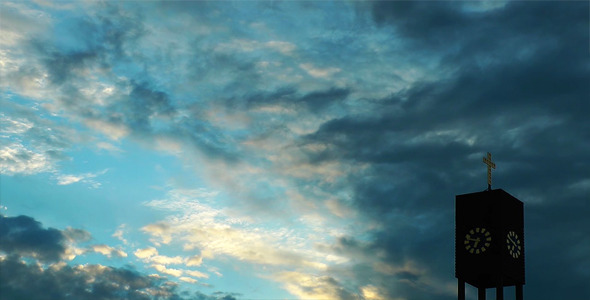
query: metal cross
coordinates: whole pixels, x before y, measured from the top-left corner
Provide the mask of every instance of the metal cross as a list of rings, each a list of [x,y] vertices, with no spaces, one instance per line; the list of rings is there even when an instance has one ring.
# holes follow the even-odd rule
[[[492,177],[492,173],[491,168],[495,169],[496,167],[495,163],[491,161],[491,153],[488,152],[486,157],[483,157],[483,161],[487,166],[487,175],[488,187],[488,191],[492,190],[491,189]]]

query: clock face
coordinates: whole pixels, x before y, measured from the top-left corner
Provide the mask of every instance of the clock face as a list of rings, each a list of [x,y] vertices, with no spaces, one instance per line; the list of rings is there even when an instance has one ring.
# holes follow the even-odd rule
[[[491,233],[484,228],[477,227],[470,230],[465,236],[464,244],[465,246],[465,250],[472,254],[479,254],[484,252],[490,247],[492,238]]]
[[[521,242],[517,234],[513,231],[509,231],[507,235],[507,237],[506,242],[509,253],[513,258],[517,259],[521,255],[522,247]]]

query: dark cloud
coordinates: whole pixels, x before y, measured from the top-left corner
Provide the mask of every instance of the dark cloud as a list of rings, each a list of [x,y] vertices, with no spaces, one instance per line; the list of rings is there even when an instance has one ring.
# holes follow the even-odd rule
[[[4,299],[141,299],[182,299],[174,292],[175,286],[167,285],[159,279],[142,275],[133,270],[107,267],[98,265],[58,266],[53,266],[46,268],[40,268],[34,265],[29,265],[17,259],[12,255],[0,261],[0,295]]]
[[[210,44],[200,41],[194,43],[195,54],[188,63],[189,79],[194,87],[205,90],[212,89],[217,89],[220,93],[227,94],[233,94],[247,91],[260,84],[260,75],[255,72],[256,64],[260,58],[247,56],[243,57],[233,54],[222,52],[216,49],[221,43],[230,41],[217,42]],[[224,79],[220,82],[220,78]]]
[[[228,107],[235,109],[252,109],[267,105],[273,105],[280,104],[286,107],[297,109],[303,108],[315,113],[320,113],[324,109],[335,103],[340,103],[346,99],[352,91],[349,89],[332,87],[332,88],[325,90],[314,91],[302,94],[295,87],[283,87],[270,92],[266,91],[251,93],[243,97],[238,97],[230,98],[227,102]]]
[[[342,159],[372,164],[370,171],[352,179],[362,182],[357,190],[364,204],[368,199],[383,199],[395,192],[408,193],[417,187],[438,192],[447,185],[469,180],[462,169],[474,162],[473,155],[490,151],[506,160],[505,165],[518,164],[525,166],[502,174],[523,188],[534,184],[546,187],[567,185],[582,177],[590,159],[587,142],[590,123],[584,116],[590,109],[590,85],[590,59],[583,47],[570,47],[571,43],[577,44],[588,39],[583,20],[588,18],[577,10],[588,6],[583,3],[551,4],[524,3],[514,7],[510,5],[493,13],[496,18],[487,25],[496,24],[498,19],[512,20],[517,11],[532,21],[540,10],[549,17],[541,23],[559,27],[564,31],[548,30],[542,35],[537,31],[541,44],[518,44],[523,48],[530,48],[528,56],[519,59],[511,58],[489,62],[486,66],[477,65],[462,46],[470,46],[470,37],[463,37],[467,42],[456,45],[465,55],[458,69],[450,76],[437,81],[419,82],[387,98],[375,100],[376,108],[371,114],[350,115],[324,123],[317,132],[306,137],[310,142],[330,145],[326,150],[309,158],[314,161]],[[449,29],[463,30],[461,21],[446,21],[452,16],[463,12],[450,3],[406,2],[379,2],[375,4],[376,20],[380,22],[410,22],[411,31],[422,37],[425,29],[414,20],[398,20],[397,14],[405,15],[400,19],[423,18]],[[502,34],[520,36],[531,32],[524,27]],[[393,177],[404,177],[405,185],[384,182]],[[566,165],[570,167],[557,178],[555,174]],[[423,14],[407,14],[416,10],[425,12],[428,8],[433,11]],[[499,21],[496,26],[511,28],[512,21],[508,25]],[[546,48],[547,39],[553,43],[553,47]],[[501,45],[501,40],[492,35],[494,41]],[[375,207],[375,200],[364,207]],[[416,202],[416,196],[404,197]],[[392,6],[390,11],[379,6]],[[467,187],[459,183],[455,188]],[[378,182],[370,183],[362,178]],[[534,26],[539,21],[527,25]]]
[[[452,2],[441,1],[437,2],[388,1],[380,1],[372,4],[371,12],[376,23],[381,25],[392,24],[401,35],[406,37],[424,41],[428,46],[435,47],[449,44],[461,37],[461,29],[465,30],[472,21],[469,15],[462,13],[459,5]]]
[[[89,51],[87,52],[76,52],[64,53],[55,51],[57,52],[48,53],[47,57],[42,61],[47,67],[49,78],[53,84],[62,85],[74,77],[75,77],[97,57],[97,53]]]
[[[436,247],[433,247],[428,235],[407,225],[397,226],[400,224],[392,224],[389,228],[397,233],[389,234],[384,231],[376,234],[373,241],[359,241],[352,237],[343,237],[337,240],[333,247],[334,252],[347,257],[354,257],[354,263],[345,270],[338,268],[329,269],[335,274],[343,275],[343,273],[359,286],[366,286],[371,285],[378,288],[386,299],[412,299],[416,297],[423,299],[456,299],[456,295],[445,287],[453,273],[447,274],[437,269],[449,269],[444,263],[450,260],[444,253],[453,249],[447,249],[446,236],[442,235],[437,241]],[[422,257],[432,257],[434,251],[441,253],[438,260],[423,261]],[[452,268],[452,261],[449,262]]]
[[[0,250],[10,255],[15,254],[35,257],[41,261],[48,262],[58,261],[65,252],[65,245],[64,247],[65,238],[62,232],[53,228],[43,229],[40,223],[27,216],[7,217],[0,215]]]
[[[200,292],[190,295],[177,291],[177,285],[158,277],[143,275],[132,269],[124,268],[117,268],[91,264],[71,266],[67,265],[55,265],[43,268],[33,264],[27,264],[12,255],[0,260],[0,297],[7,300],[24,299],[78,299],[82,300],[105,299],[113,300],[120,299],[148,300],[153,299],[180,300],[236,300],[233,294],[217,293],[209,296]]]
[[[239,296],[239,294],[230,293],[216,292],[210,295],[207,295],[200,292],[195,292],[195,293],[191,299],[198,300],[234,300],[238,299],[234,296]]]
[[[40,222],[28,216],[8,217],[0,215],[0,251],[7,254],[0,258],[0,298],[8,300],[25,299],[79,299],[83,300],[100,299],[128,299],[207,300],[235,300],[237,295],[220,292],[208,296],[198,291],[193,295],[177,291],[177,284],[168,281],[161,277],[144,275],[131,268],[119,268],[90,264],[69,266],[62,260],[62,256],[66,251],[64,244],[67,240],[86,241],[90,238],[89,233],[83,230],[70,228],[64,231],[52,228],[44,229]],[[47,264],[43,265],[38,264],[35,260]]]
[[[362,245],[352,239],[339,241],[337,248],[366,258],[370,253],[384,253],[378,260],[395,265],[416,261],[437,278],[451,278],[453,273],[452,251],[454,195],[485,189],[485,169],[481,164],[481,157],[489,150],[499,161],[494,183],[519,197],[525,204],[528,249],[527,256],[528,296],[535,298],[589,298],[584,286],[590,275],[578,265],[588,266],[588,259],[580,256],[581,251],[590,251],[590,245],[582,228],[590,228],[590,221],[582,215],[588,214],[587,194],[572,191],[571,186],[586,180],[590,159],[590,146],[588,142],[590,102],[590,57],[587,52],[588,36],[588,3],[512,2],[501,8],[476,13],[465,11],[464,3],[444,2],[396,2],[371,2],[374,20],[380,25],[389,26],[402,38],[410,41],[416,55],[438,53],[441,58],[441,68],[450,70],[443,79],[416,82],[408,88],[373,102],[376,108],[369,114],[352,114],[326,122],[316,132],[305,137],[303,143],[326,144],[326,151],[309,153],[309,159],[316,163],[344,160],[366,166],[349,174],[347,182],[352,184],[354,192],[353,205],[369,219],[378,220],[386,228],[372,232],[374,239],[370,244]],[[360,278],[372,277],[394,296],[446,299],[453,297],[430,293],[419,284],[422,274],[405,270],[384,275],[377,272],[365,262],[355,266]],[[568,292],[554,290],[550,282],[569,288]],[[565,278],[552,275],[565,272],[573,276]],[[387,278],[400,283],[388,286]]]
[[[136,131],[148,133],[152,131],[158,131],[151,126],[151,119],[155,117],[160,118],[168,119],[174,115],[176,111],[172,104],[168,94],[159,90],[154,89],[146,83],[137,83],[133,81],[130,84],[130,91],[129,95],[119,101],[115,105],[114,112],[121,113],[125,116],[125,123]]]
[[[31,37],[29,45],[36,53],[48,72],[49,80],[54,84],[61,86],[71,80],[78,81],[82,71],[86,68],[94,65],[108,69],[112,67],[113,62],[128,59],[131,51],[127,48],[145,33],[140,15],[136,12],[123,11],[119,6],[106,3],[95,15],[85,15],[75,19],[60,23],[60,30],[67,32],[67,36],[63,36],[60,40],[52,42],[40,37]]]

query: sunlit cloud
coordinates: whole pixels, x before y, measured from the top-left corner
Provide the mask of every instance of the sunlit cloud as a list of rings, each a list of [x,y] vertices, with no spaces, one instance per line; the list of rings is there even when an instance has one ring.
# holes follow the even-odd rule
[[[199,266],[202,264],[203,258],[202,256],[198,255],[190,257],[188,257],[185,261],[187,266]]]
[[[143,227],[143,231],[151,236],[152,242],[160,244],[178,243],[188,252],[198,248],[202,254],[198,256],[189,256],[183,259],[179,257],[168,257],[160,255],[155,248],[138,249],[134,255],[159,265],[158,270],[162,272],[168,272],[162,266],[168,263],[184,263],[188,266],[206,264],[206,260],[213,260],[219,257],[227,257],[252,264],[267,265],[277,269],[287,268],[304,269],[326,271],[330,263],[344,263],[346,259],[327,253],[322,253],[313,248],[313,241],[306,242],[302,232],[296,232],[287,228],[267,229],[247,221],[241,221],[235,216],[231,216],[224,210],[214,209],[207,204],[218,194],[203,190],[173,190],[169,192],[170,199],[155,200],[145,203],[150,207],[176,212],[164,221]],[[206,277],[199,272],[193,273],[186,271],[184,272],[194,277]],[[319,238],[312,231],[308,237]],[[177,276],[180,272],[173,271]]]
[[[186,277],[182,276],[184,277],[179,277],[179,280],[189,283],[196,283],[197,281],[196,279],[188,277]]]
[[[283,282],[286,289],[292,294],[302,299],[355,299],[355,296],[346,291],[336,279],[326,276],[319,276],[297,272],[284,272],[277,275],[279,276],[276,278]]]
[[[164,273],[162,274],[170,275],[175,277],[179,277],[183,274],[183,270],[173,268],[169,268],[163,265],[157,264],[152,264],[151,266],[159,272]]]
[[[199,271],[191,270],[185,270],[185,274],[187,274],[187,275],[199,278],[209,278],[209,275],[206,274]],[[219,274],[218,275],[219,277]]]
[[[13,144],[3,145],[0,149],[0,172],[7,175],[22,174],[28,175],[48,171],[52,169],[52,165],[49,158],[43,153],[37,153],[18,143],[11,143]]]
[[[92,251],[102,254],[110,258],[114,256],[124,258],[122,257],[127,257],[127,253],[120,249],[117,249],[113,247],[106,245],[93,245],[91,248]]]
[[[145,259],[156,255],[157,255],[158,252],[156,248],[152,247],[148,247],[150,248],[140,249],[136,250],[133,254],[139,258]]]
[[[362,286],[361,291],[362,295],[365,300],[383,300],[388,299],[381,295],[381,294],[378,288],[372,285],[368,285],[363,287]]]
[[[123,124],[119,124],[98,119],[89,119],[85,121],[87,126],[105,135],[111,139],[116,141],[121,139],[126,136],[130,134],[130,129]]]

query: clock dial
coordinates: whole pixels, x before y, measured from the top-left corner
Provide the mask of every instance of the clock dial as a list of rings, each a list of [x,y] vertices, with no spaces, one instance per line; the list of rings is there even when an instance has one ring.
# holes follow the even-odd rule
[[[491,233],[484,228],[477,227],[470,230],[465,236],[464,245],[466,251],[472,254],[480,254],[486,251],[490,247],[492,239]]]
[[[520,240],[517,234],[513,231],[509,231],[507,235],[506,242],[509,253],[512,257],[516,259],[520,257],[522,249],[521,241]]]

